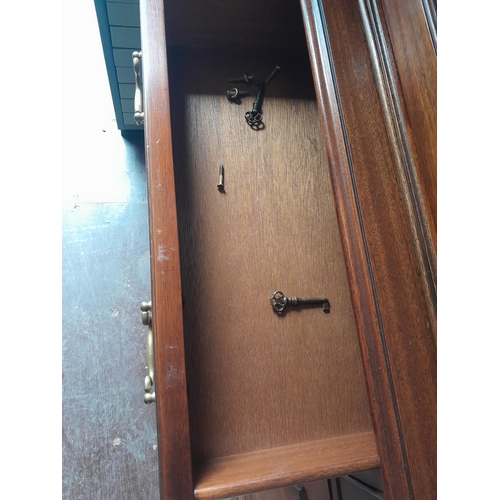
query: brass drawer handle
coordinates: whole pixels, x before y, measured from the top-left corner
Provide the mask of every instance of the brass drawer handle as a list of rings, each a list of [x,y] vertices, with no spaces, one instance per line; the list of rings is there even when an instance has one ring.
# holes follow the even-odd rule
[[[132,54],[133,65],[135,78],[135,84],[134,107],[134,118],[137,125],[143,125],[144,121],[143,102],[141,85],[140,70],[140,64],[142,57],[142,51],[134,51]]]
[[[153,343],[153,333],[151,317],[151,301],[141,303],[141,315],[143,324],[147,326],[146,345],[146,354],[148,370],[148,374],[145,378],[144,383],[144,388],[145,392],[144,397],[144,401],[147,405],[155,401],[155,393],[153,389],[154,381],[154,366]]]

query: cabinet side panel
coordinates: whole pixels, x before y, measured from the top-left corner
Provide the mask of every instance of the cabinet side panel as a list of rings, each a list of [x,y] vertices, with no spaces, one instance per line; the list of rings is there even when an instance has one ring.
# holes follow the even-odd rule
[[[332,181],[362,354],[387,499],[430,499],[436,496],[436,366],[435,313],[426,298],[428,294],[414,254],[411,230],[403,203],[384,121],[383,110],[378,96],[359,7],[355,2],[324,2],[303,0],[302,5],[329,159]]]
[[[425,5],[431,6],[432,2],[417,0],[381,0],[386,17],[389,34],[401,83],[407,115],[407,128],[411,131],[418,159],[416,165],[422,192],[426,199],[428,208],[428,216],[433,231],[435,246],[436,244],[437,209],[437,61],[433,39],[432,21],[428,26]]]

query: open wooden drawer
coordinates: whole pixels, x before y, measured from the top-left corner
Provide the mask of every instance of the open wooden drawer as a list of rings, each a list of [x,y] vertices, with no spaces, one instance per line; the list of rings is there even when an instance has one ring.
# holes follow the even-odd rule
[[[217,499],[376,468],[379,462],[343,252],[314,84],[299,2],[260,0],[251,2],[150,0],[141,4],[141,18],[146,150],[150,222],[155,376],[161,489],[163,499]],[[264,81],[277,65],[281,68],[265,88],[262,127],[252,129],[245,119],[257,92],[257,85],[228,82],[234,78],[250,75]],[[269,297],[278,289],[288,296],[329,298],[330,309],[288,306],[281,315],[272,308]],[[226,91],[234,87],[251,92],[238,103],[228,101]],[[224,189],[218,189],[219,164],[224,166]]]

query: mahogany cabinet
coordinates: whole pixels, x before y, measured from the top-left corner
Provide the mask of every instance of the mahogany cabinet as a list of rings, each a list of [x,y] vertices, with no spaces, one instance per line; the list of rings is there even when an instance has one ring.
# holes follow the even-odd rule
[[[381,468],[385,499],[428,499],[436,497],[436,7],[426,0],[293,1],[287,0],[191,0],[145,0],[141,2],[142,81],[149,206],[154,383],[148,390],[149,400],[154,390],[158,424],[159,469],[162,499],[169,500],[226,498]],[[275,312],[269,298],[278,289],[288,296],[328,298],[329,308],[287,305],[282,313]],[[262,123],[250,127],[246,119],[260,86],[278,65],[279,69],[263,88]],[[226,92],[233,88],[250,93],[233,103]],[[224,187],[219,185],[219,165],[223,165]]]

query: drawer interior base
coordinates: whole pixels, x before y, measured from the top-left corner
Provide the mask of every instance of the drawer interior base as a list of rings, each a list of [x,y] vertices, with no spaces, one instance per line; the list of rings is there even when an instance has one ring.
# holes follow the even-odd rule
[[[318,480],[377,467],[379,463],[374,434],[369,432],[364,433],[287,446],[214,459],[200,464],[194,469],[195,491],[195,498],[204,500],[222,498],[282,487],[290,484],[291,480],[296,483]]]

